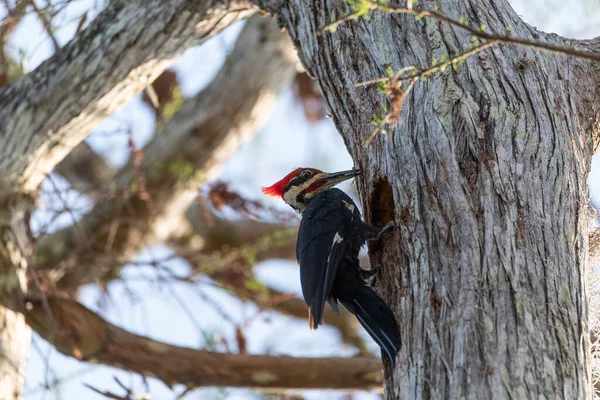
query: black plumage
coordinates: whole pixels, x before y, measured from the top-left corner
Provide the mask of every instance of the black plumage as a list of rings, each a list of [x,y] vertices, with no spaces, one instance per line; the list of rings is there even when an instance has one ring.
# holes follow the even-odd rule
[[[393,313],[373,289],[366,284],[363,278],[366,273],[359,266],[359,253],[366,240],[375,239],[392,225],[379,230],[363,222],[358,208],[350,197],[339,189],[334,188],[318,192],[310,201],[302,213],[302,218],[299,230],[296,251],[297,258],[300,265],[302,292],[309,309],[309,325],[315,330],[322,321],[325,302],[330,304],[336,313],[338,301],[354,315],[369,334],[385,352],[393,364],[401,343],[399,331]]]

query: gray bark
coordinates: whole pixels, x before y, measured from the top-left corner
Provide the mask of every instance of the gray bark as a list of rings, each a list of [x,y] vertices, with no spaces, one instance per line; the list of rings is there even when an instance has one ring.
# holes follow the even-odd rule
[[[132,1],[112,0],[104,11],[94,19],[88,28],[34,71],[0,91],[0,193],[14,192],[16,187],[33,192],[47,173],[93,130],[98,123],[150,83],[172,63],[173,59],[190,47],[200,43],[236,21],[256,12],[248,3],[235,0],[231,1],[143,0]]]
[[[0,398],[7,400],[15,400],[19,399],[23,387],[26,370],[26,362],[30,343],[31,331],[30,327],[26,324],[25,317],[19,313],[4,307],[0,306]]]
[[[25,196],[13,198],[9,201],[0,202],[0,297],[1,301],[0,306],[0,399],[17,400],[22,390],[25,376],[27,356],[30,342],[31,330],[22,314],[22,301],[26,278],[28,250],[32,248],[27,227],[22,222],[28,220],[28,213],[32,205],[31,199]]]
[[[322,27],[352,11],[343,2],[298,0],[287,2],[258,2],[276,15],[292,36],[307,71],[318,80],[337,126],[356,164],[364,171],[358,185],[365,207],[366,220],[378,227],[394,219],[400,228],[369,249],[372,264],[380,265],[380,291],[395,311],[404,340],[395,371],[386,366],[386,398],[410,399],[557,398],[589,398],[591,394],[586,270],[588,221],[586,181],[594,140],[599,134],[598,93],[600,69],[592,63],[532,49],[501,44],[472,57],[457,69],[434,75],[425,82],[417,82],[402,110],[402,121],[386,135],[379,134],[368,148],[363,145],[373,128],[370,123],[374,115],[381,115],[384,98],[373,86],[355,88],[356,83],[386,76],[385,65],[396,71],[409,65],[428,66],[432,59],[464,52],[471,36],[446,24],[410,16],[372,12],[369,17],[344,23],[333,33],[322,32]],[[474,27],[484,23],[487,32],[503,33],[507,26],[513,35],[597,50],[599,41],[577,42],[538,32],[521,21],[506,1],[445,0],[437,2],[441,14],[457,19],[463,15]]]

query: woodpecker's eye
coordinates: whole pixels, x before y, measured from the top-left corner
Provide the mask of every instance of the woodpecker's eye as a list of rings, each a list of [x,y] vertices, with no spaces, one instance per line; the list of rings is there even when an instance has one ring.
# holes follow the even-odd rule
[[[301,177],[305,179],[307,179],[311,178],[313,174],[312,171],[308,170],[304,170],[301,174]]]

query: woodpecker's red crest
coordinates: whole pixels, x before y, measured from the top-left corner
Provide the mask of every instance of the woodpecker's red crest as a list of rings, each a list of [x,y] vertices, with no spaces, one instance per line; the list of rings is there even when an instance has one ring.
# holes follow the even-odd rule
[[[262,193],[271,197],[283,197],[286,187],[292,179],[296,177],[305,170],[312,171],[313,175],[322,172],[322,171],[312,168],[296,168],[282,179],[270,186],[261,188]]]
[[[260,190],[265,194],[272,197],[281,197],[285,202],[298,211],[303,211],[314,196],[319,192],[330,188],[345,180],[349,179],[358,175],[360,171],[355,169],[333,173],[326,173],[318,169],[312,168],[297,168],[287,175],[282,179],[269,187],[264,187]]]

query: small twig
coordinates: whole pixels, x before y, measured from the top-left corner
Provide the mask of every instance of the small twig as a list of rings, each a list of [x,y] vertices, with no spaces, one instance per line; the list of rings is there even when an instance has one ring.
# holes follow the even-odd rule
[[[128,142],[128,146],[130,150],[133,163],[133,167],[135,176],[135,181],[138,185],[137,190],[138,197],[146,203],[150,216],[154,217],[157,213],[154,206],[151,195],[146,186],[146,177],[142,167],[142,163],[144,155],[143,150],[137,149],[131,135],[130,136]]]
[[[577,50],[569,47],[556,45],[549,43],[526,39],[514,36],[487,33],[481,29],[474,28],[464,23],[442,15],[432,11],[423,10],[419,8],[394,8],[372,1],[365,0],[369,4],[367,10],[373,10],[377,9],[390,14],[407,14],[414,15],[419,19],[425,17],[449,24],[467,31],[478,38],[493,41],[531,47],[594,61],[600,61],[600,53],[589,52]],[[324,27],[323,30],[333,31],[341,24],[350,20],[358,18],[366,12],[360,11],[349,15]]]
[[[124,390],[126,391],[126,396],[129,397],[133,394],[132,390],[125,385],[119,380],[117,376],[113,376],[113,378],[118,385]]]
[[[176,396],[175,400],[180,400],[195,389],[194,387],[189,386],[185,388],[183,392]]]
[[[425,77],[430,75],[451,65],[463,61],[467,58],[499,43],[499,41],[495,41],[487,42],[479,45],[469,51],[462,53],[443,62],[432,66],[417,73],[401,76],[398,72],[393,76],[399,82],[411,79]],[[391,79],[389,78],[380,78],[372,81],[360,83],[355,85],[356,87],[360,86],[364,86],[370,83],[382,82]],[[418,69],[415,67],[405,67],[399,71],[404,73],[407,69],[410,70]]]
[[[135,400],[128,396],[126,397],[117,395],[108,391],[104,392],[86,383],[83,383],[83,385],[95,392],[110,399],[117,400]]]
[[[487,33],[481,29],[474,28],[466,24],[434,12],[420,9],[390,9],[385,12],[392,13],[406,13],[415,15],[419,18],[424,17],[428,17],[441,22],[445,22],[451,25],[465,30],[477,37],[488,40],[495,40],[506,43],[531,47],[572,56],[596,61],[600,61],[600,54],[591,52],[582,51],[564,46],[560,46],[545,42],[535,41],[514,36],[502,35]]]
[[[500,42],[496,40],[481,44],[466,52],[456,56],[422,71],[404,76],[400,76],[408,71],[414,71],[419,69],[413,66],[405,67],[396,72],[393,76],[389,77],[376,79],[355,84],[354,87],[360,87],[375,83],[386,82],[390,85],[397,87],[404,81],[410,79],[410,83],[401,95],[392,102],[393,107],[378,124],[364,143],[365,146],[368,146],[376,135],[380,132],[384,125],[390,122],[394,124],[400,120],[400,112],[409,93],[418,79],[428,76],[439,70],[443,70],[447,67],[464,60],[470,56],[482,51]]]
[[[353,86],[358,87],[367,86],[367,85],[389,81],[390,77],[383,77],[385,78],[380,78],[362,82],[356,84]],[[409,67],[404,67],[402,68],[394,74],[394,79],[398,79],[401,73],[408,71],[413,70],[418,68],[414,66],[407,66]]]
[[[35,3],[35,0],[29,0],[29,2],[45,29],[52,42],[54,47],[54,51],[57,52],[61,47],[56,38],[53,32],[51,23],[41,11],[40,11]]]
[[[393,112],[388,112],[381,122],[378,124],[364,143],[365,147],[369,145],[374,138],[379,132],[383,127],[386,124],[390,122],[396,118],[397,121],[399,117],[394,117]],[[400,100],[398,106],[393,108],[396,109],[401,110],[405,100],[413,87],[418,78],[416,77],[411,80],[411,81],[404,92]]]
[[[144,90],[151,102],[153,107],[157,109],[160,107],[158,96],[152,84],[150,84],[144,88]]]
[[[126,393],[125,395],[121,396],[115,394],[107,391],[104,392],[86,383],[83,383],[85,386],[97,393],[106,397],[110,399],[119,400],[134,400],[138,399],[145,398],[145,396],[136,395],[131,389],[124,384],[116,376],[112,376],[115,381]]]
[[[347,16],[335,21],[332,23],[325,26],[322,30],[324,31],[326,30],[330,32],[334,32],[338,26],[350,20],[357,19],[371,10],[375,10],[380,8],[380,5],[374,2],[370,2],[366,3],[363,3],[367,6]]]
[[[83,27],[87,20],[87,12],[86,12],[79,18],[78,23],[76,30],[76,34],[78,34],[83,28]]]

